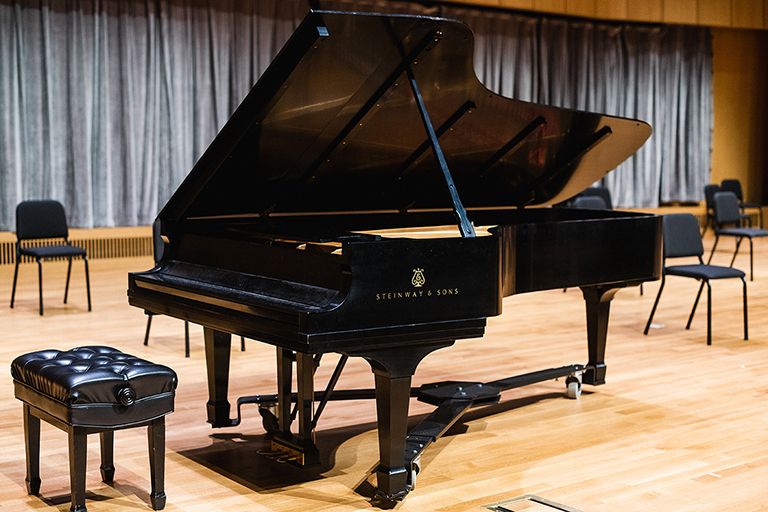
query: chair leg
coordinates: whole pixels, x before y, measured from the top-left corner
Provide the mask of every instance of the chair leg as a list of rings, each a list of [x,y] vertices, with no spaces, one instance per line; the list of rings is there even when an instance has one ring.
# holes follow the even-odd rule
[[[743,308],[744,336],[744,340],[748,340],[748,318],[747,295],[747,287],[746,280],[742,277],[743,289]]]
[[[28,494],[33,495],[39,494],[41,482],[39,470],[40,448],[40,419],[32,414],[30,406],[26,402],[23,406],[25,443],[26,453],[26,477],[25,481]]]
[[[83,258],[85,270],[86,286],[87,293],[88,311],[92,311],[91,296],[90,286],[89,273],[89,266],[87,257],[84,256]]]
[[[651,324],[661,296],[665,283],[665,277],[663,274],[659,290],[656,297],[655,301],[645,327],[643,334],[647,335]]]
[[[100,438],[101,460],[100,470],[102,477],[102,481],[106,483],[111,483],[114,479],[115,470],[114,463],[114,431],[110,430],[100,432]]]
[[[63,303],[65,304],[67,303],[68,295],[68,291],[71,273],[72,261],[72,257],[68,257],[68,266],[66,279],[65,286],[65,290]]]
[[[705,282],[707,282],[706,280],[702,280],[701,284],[696,296],[688,321],[686,325],[686,330],[689,330],[692,323],[692,319],[694,318],[695,313]]]
[[[147,347],[148,343],[150,332],[153,314],[152,312],[146,311],[147,317],[148,317],[146,329],[145,336],[143,344]]]
[[[732,268],[740,248],[741,242],[743,241],[743,237],[739,237],[736,242],[736,245],[734,253],[732,257],[732,259],[729,265]]]
[[[747,239],[749,240],[750,250],[750,281],[753,281],[753,242],[751,236]]]
[[[185,320],[184,324],[185,344],[185,357],[189,358],[190,354],[189,330],[189,322]]]
[[[42,263],[40,259],[37,260],[38,269],[39,291],[39,313],[42,317],[44,313],[43,306],[43,292],[42,285],[43,287],[42,276]]]
[[[715,240],[709,257],[706,264],[710,264],[712,260],[717,246],[719,241],[719,233],[718,235],[716,230],[715,235]]]
[[[87,458],[87,436],[84,430],[78,427],[70,427],[68,432],[69,442],[70,485],[71,489],[71,512],[86,512],[85,499],[86,468]]]
[[[644,294],[643,283],[641,283],[640,286],[640,296],[643,296]]]
[[[244,338],[245,337],[241,336],[241,352],[244,351],[245,351],[245,343]]]
[[[712,345],[711,338],[711,286],[709,281],[705,281],[707,288],[707,345]]]
[[[151,422],[148,427],[148,438],[150,465],[151,493],[150,494],[151,503],[154,510],[160,510],[164,508],[166,501],[166,495],[164,491],[165,424],[163,416]]]
[[[10,308],[14,307],[15,294],[17,282],[19,263],[20,256],[17,255],[15,265],[13,282],[11,299],[10,304]]]

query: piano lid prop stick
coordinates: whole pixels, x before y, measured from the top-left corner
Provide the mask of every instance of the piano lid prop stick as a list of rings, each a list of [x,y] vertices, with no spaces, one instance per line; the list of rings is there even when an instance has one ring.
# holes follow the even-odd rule
[[[414,76],[410,63],[406,68],[409,82],[423,123],[431,144],[433,152],[441,170],[452,200],[454,213],[458,221],[458,226],[461,233],[462,237],[476,237],[474,228],[469,220],[465,209],[461,201],[452,176],[425,105],[417,82]]]

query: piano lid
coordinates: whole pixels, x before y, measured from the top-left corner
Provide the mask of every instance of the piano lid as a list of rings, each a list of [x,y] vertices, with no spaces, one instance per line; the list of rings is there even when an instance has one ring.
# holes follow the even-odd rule
[[[416,82],[460,197],[466,209],[553,204],[565,200],[592,184],[635,152],[652,133],[649,125],[641,121],[570,110],[509,99],[485,89],[473,70],[473,35],[467,26],[455,20],[415,16],[311,11],[223,128],[159,215],[166,224],[197,217],[283,215],[446,209],[455,207],[424,126],[409,80],[408,66]]]

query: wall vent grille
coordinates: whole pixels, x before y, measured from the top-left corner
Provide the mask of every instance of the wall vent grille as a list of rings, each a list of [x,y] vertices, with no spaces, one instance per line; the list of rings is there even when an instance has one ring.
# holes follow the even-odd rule
[[[126,258],[148,256],[152,256],[153,252],[151,236],[139,236],[132,235],[108,238],[91,238],[73,239],[72,244],[85,249],[89,259]],[[0,241],[0,264],[15,264],[15,241]],[[24,245],[37,246],[45,245],[51,241],[40,240],[26,241]],[[22,262],[34,262],[34,258],[23,257]]]

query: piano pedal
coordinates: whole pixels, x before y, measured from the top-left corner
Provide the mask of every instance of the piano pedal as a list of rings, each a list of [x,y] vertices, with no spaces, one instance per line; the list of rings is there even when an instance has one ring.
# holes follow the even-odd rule
[[[296,462],[300,464],[302,458],[301,454],[295,453],[289,453],[283,450],[267,449],[262,450],[258,450],[257,454],[269,459],[270,459],[279,463]]]
[[[320,463],[318,448],[310,441],[304,441],[292,435],[290,439],[287,439],[280,434],[276,434],[271,440],[270,447],[276,461],[282,463],[291,463],[302,467],[318,465]]]
[[[302,465],[303,456],[299,455],[286,454],[282,454],[275,458],[276,462],[281,463],[295,462]]]

